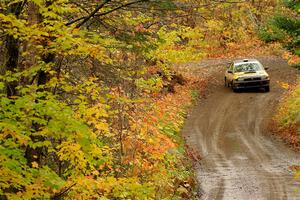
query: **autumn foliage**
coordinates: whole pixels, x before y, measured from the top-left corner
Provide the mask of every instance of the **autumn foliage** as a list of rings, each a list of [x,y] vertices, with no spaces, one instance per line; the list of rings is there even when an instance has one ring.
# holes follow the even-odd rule
[[[0,1],[1,45],[0,51],[4,55],[1,59],[0,94],[0,198],[10,199],[171,199],[185,197],[191,199],[197,197],[190,161],[186,157],[182,139],[179,133],[188,107],[192,102],[191,90],[197,89],[189,81],[183,82],[174,81],[175,76],[171,68],[171,63],[187,60],[191,54],[194,59],[199,59],[202,55],[196,43],[199,39],[197,31],[185,24],[175,24],[173,10],[187,12],[185,7],[181,7],[174,1],[128,1],[106,0],[102,1],[42,0],[33,0],[27,1],[18,0],[14,1]],[[147,14],[144,11],[149,9],[153,11]],[[151,72],[151,65],[155,70]]]
[[[297,86],[286,88],[290,90],[289,91],[284,100],[281,104],[275,117],[274,116],[273,132],[274,132],[281,137],[290,145],[295,149],[299,151],[300,149],[300,128],[299,130],[300,125],[300,121],[299,119],[300,115],[299,110],[300,112],[300,105],[299,101],[300,97],[300,89],[299,82]]]
[[[243,48],[239,44],[251,39],[255,33],[255,28],[264,16],[272,11],[276,1],[251,2],[190,0],[38,0],[1,0],[0,5],[0,95],[0,198],[9,199],[188,199],[198,198],[190,160],[187,155],[199,159],[185,147],[180,132],[188,108],[205,85],[204,77],[193,79],[174,72],[173,66],[184,62],[197,61],[205,57],[214,57],[234,48],[237,53]]]
[[[299,68],[300,63],[299,52],[299,44],[298,42],[300,22],[299,15],[299,8],[300,4],[299,1],[284,1],[281,8],[276,15],[271,15],[268,19],[264,26],[265,32],[263,32],[262,38],[267,42],[276,42],[281,44],[285,49],[282,56],[288,63],[292,67]],[[296,150],[300,150],[300,140],[299,133],[300,102],[299,103],[300,96],[299,79],[296,84],[292,86],[285,83],[280,83],[281,87],[287,90],[288,92],[278,109],[273,121],[273,132],[274,132],[281,137]]]

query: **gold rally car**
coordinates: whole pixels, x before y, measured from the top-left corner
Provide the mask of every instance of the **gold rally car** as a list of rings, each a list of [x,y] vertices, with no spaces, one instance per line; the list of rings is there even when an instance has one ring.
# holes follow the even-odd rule
[[[270,79],[268,73],[265,71],[269,68],[264,68],[263,66],[258,60],[254,59],[245,59],[243,60],[237,60],[233,62],[230,63],[225,73],[225,86],[230,87],[232,88],[234,92],[238,91],[239,89],[254,88],[264,88],[266,92],[270,92]]]

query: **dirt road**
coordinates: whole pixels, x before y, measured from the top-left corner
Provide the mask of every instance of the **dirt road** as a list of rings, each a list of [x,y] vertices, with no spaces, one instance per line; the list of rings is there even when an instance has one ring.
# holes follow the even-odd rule
[[[233,93],[229,88],[225,88],[223,82],[223,77],[225,66],[221,63],[227,63],[218,61],[215,66],[212,61],[197,64],[198,72],[200,73],[203,68],[212,75],[209,90],[209,94],[199,102],[188,118],[185,126],[183,132],[188,144],[199,151],[203,158],[198,166],[197,175],[202,192],[201,199],[214,200],[224,199],[225,200],[263,200],[300,199],[300,191],[296,192],[297,186],[300,188],[300,182],[293,179],[293,173],[289,167],[293,165],[300,165],[300,154],[295,153],[282,143],[267,134],[266,125],[274,112],[279,100],[284,93],[284,89],[280,87],[277,81],[288,82],[294,81],[299,71],[288,67],[286,63],[279,58],[272,57],[270,58],[258,58],[264,65],[269,67],[269,72],[271,79],[271,90],[268,94],[258,90],[246,91],[239,93]]]

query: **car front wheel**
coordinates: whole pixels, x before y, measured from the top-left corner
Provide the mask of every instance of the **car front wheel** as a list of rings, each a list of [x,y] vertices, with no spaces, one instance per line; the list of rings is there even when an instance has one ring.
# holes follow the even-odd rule
[[[230,88],[234,91],[232,92],[238,92],[239,91],[234,85],[232,81],[230,85],[232,87]]]
[[[267,86],[263,89],[265,89],[265,92],[269,92],[270,90],[270,86]]]
[[[239,93],[239,89],[236,88],[232,88],[233,92],[237,93],[238,91]]]
[[[229,83],[227,81],[226,76],[224,79],[224,83],[225,87],[229,87]]]

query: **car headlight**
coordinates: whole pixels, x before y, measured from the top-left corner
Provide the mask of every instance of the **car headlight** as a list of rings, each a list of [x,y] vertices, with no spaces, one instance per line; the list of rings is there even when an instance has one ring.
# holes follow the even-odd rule
[[[240,78],[236,78],[235,81],[239,81],[244,80]]]
[[[263,76],[262,79],[267,80],[271,79],[268,77],[270,76]]]

